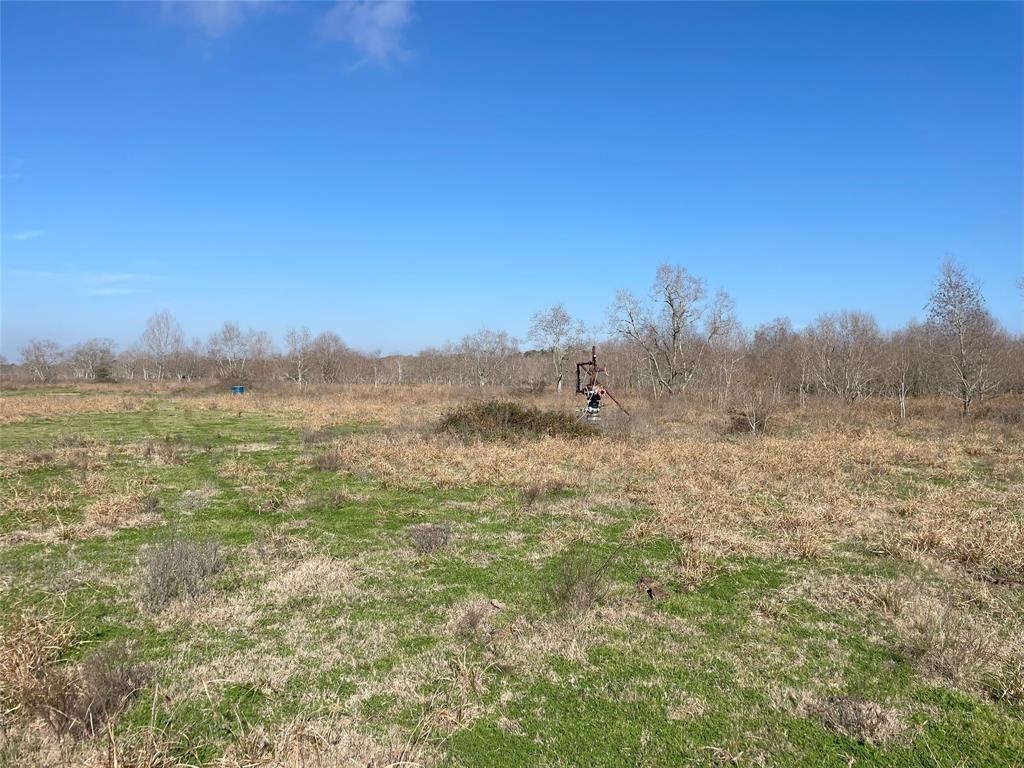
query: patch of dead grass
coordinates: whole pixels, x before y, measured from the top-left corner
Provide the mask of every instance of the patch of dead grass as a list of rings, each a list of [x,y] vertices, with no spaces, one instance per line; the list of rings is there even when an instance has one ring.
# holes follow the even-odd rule
[[[788,689],[774,692],[773,699],[777,707],[796,716],[814,719],[824,727],[838,734],[869,744],[883,744],[899,740],[908,729],[902,715],[896,709],[856,697],[842,695],[818,696],[806,691]]]

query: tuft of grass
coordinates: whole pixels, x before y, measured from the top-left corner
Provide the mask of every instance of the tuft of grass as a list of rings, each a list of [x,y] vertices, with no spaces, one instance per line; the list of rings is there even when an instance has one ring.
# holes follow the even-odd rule
[[[343,470],[343,463],[337,451],[327,450],[321,450],[312,455],[310,462],[313,468],[320,471],[331,472],[337,472]]]
[[[879,744],[892,741],[904,733],[907,727],[897,710],[854,696],[840,695],[817,697],[806,692],[789,690],[775,695],[776,702],[781,708],[801,717],[810,717],[828,729],[843,736],[869,744]]]
[[[207,589],[212,579],[222,572],[226,564],[225,556],[217,544],[178,539],[171,540],[149,551],[144,558],[140,578],[141,598],[144,605],[151,611],[159,610],[175,599],[188,599],[196,597]]]
[[[582,438],[596,434],[594,427],[579,420],[570,414],[557,411],[545,411],[538,408],[505,401],[489,401],[485,402],[461,405],[443,415],[437,427],[438,432],[457,436],[463,439],[473,439],[503,441],[514,441],[553,437]]]
[[[317,445],[331,442],[337,438],[337,434],[327,429],[318,430],[307,427],[300,430],[300,440],[303,445]]]

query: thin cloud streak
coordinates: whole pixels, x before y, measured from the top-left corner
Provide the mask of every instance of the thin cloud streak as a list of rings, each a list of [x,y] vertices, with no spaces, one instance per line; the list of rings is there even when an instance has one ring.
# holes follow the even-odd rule
[[[95,296],[114,296],[136,294],[146,292],[141,290],[133,288],[97,288],[86,291],[87,294]]]
[[[145,274],[129,273],[92,273],[86,275],[84,279],[88,282],[96,284],[132,282],[144,282],[153,281],[159,279],[157,276]]]
[[[19,232],[12,235],[13,239],[20,241],[25,241],[37,239],[43,237],[45,233],[43,230],[29,230],[27,231]]]

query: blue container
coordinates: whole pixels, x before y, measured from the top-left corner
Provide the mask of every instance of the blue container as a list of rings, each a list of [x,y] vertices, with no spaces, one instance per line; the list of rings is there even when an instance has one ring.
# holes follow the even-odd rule
[[[240,395],[244,394],[245,390],[244,386],[237,385],[232,387],[232,393],[236,395]]]

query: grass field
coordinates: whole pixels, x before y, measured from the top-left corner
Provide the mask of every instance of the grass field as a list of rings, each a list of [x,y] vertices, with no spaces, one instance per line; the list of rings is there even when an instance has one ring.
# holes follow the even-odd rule
[[[964,425],[931,416],[892,421],[881,406],[782,414],[770,436],[730,434],[724,416],[637,406],[634,420],[610,419],[601,435],[469,442],[433,429],[457,396],[425,390],[219,396],[110,390],[7,392],[0,402],[2,457],[0,461],[0,765],[215,766],[691,766],[1024,766],[1024,425],[990,420]],[[541,405],[569,408],[568,398]]]

